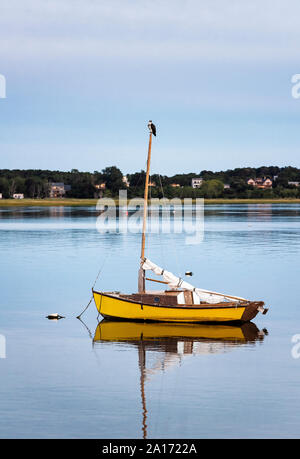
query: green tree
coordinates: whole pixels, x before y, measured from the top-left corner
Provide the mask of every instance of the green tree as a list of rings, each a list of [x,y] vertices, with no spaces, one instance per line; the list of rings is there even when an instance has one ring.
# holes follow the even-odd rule
[[[2,193],[4,199],[5,197],[6,199],[10,197],[9,194],[9,182],[7,178],[5,177],[0,177],[0,193]]]
[[[203,192],[205,198],[217,198],[222,196],[224,191],[224,184],[220,181],[215,179],[214,179],[203,182],[201,187],[201,191]]]
[[[125,184],[123,182],[123,175],[121,171],[115,166],[111,166],[113,167],[108,167],[102,170],[103,180],[106,184],[106,186],[112,193],[114,195],[118,194],[119,190],[122,189],[126,188]]]

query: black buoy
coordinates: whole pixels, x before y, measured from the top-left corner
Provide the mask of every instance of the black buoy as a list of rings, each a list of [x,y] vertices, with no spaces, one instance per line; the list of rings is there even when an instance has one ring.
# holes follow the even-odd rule
[[[193,274],[194,273],[190,271],[186,271],[185,274],[187,276],[192,276]]]
[[[47,319],[52,320],[58,320],[66,317],[60,315],[56,313],[52,314],[48,314],[50,315],[46,316]]]

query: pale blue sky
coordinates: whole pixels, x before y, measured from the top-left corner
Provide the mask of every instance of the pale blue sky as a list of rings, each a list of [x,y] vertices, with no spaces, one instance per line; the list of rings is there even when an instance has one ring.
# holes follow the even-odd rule
[[[300,3],[296,0],[145,0],[11,0],[0,6],[0,71],[7,79],[7,99],[0,99],[0,168],[33,168],[99,170],[110,165],[117,165],[125,173],[139,170],[145,166],[147,147],[147,120],[152,119],[157,126],[158,134],[153,144],[153,172],[169,174],[207,169],[216,170],[247,166],[274,165],[300,167],[299,150],[300,100],[291,97],[291,75],[300,72]]]

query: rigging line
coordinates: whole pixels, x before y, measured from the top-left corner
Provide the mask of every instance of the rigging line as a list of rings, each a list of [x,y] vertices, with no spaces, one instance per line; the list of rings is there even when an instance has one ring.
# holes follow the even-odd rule
[[[147,213],[146,217],[147,221],[147,228],[146,232],[148,240],[148,252],[151,245],[150,243],[151,239],[151,229],[149,226],[150,222],[148,216],[149,218],[149,209],[151,215],[151,209],[149,205],[149,200],[151,204],[151,186],[148,187],[147,204]],[[149,170],[149,184],[151,184],[151,173]]]
[[[103,269],[105,264],[108,257],[108,250],[107,252],[104,258],[103,257],[103,262],[98,272],[95,280],[92,287],[92,290],[94,290],[94,288],[101,273]],[[83,310],[78,316],[75,316],[79,319],[80,319],[84,312],[87,310],[91,303],[93,299],[93,294],[92,294],[90,299],[87,305]],[[99,311],[98,313],[97,318],[99,317]]]
[[[179,356],[179,365],[178,367],[176,363],[176,366],[174,370],[175,371],[175,375],[173,378],[174,382],[173,391],[170,387],[170,397],[172,405],[177,403],[176,402],[175,395],[178,399],[178,394],[182,393],[181,392],[180,387],[180,372],[184,354],[181,356],[178,352],[178,340],[177,343],[177,354],[175,354]],[[184,341],[184,343],[185,345],[186,341]],[[179,386],[179,390],[178,388]],[[175,399],[175,403],[174,401]]]
[[[87,331],[91,340],[92,340],[92,351],[95,356],[97,364],[100,369],[101,366],[101,362],[97,353],[94,346],[94,341],[93,336],[89,328],[84,322],[83,320],[79,318],[79,321],[83,324]]]
[[[88,327],[80,317],[79,316],[77,317],[79,320],[83,325],[86,329],[89,335],[90,339],[94,340],[93,339],[93,336],[89,328]]]
[[[170,240],[171,239],[175,255],[175,259],[177,268],[177,270],[179,277],[182,277],[182,273],[180,267],[179,259],[178,254],[178,248],[175,241],[174,240],[174,234],[171,234]],[[162,183],[161,176],[158,172],[161,190],[163,196],[163,200],[165,201],[165,197]],[[171,224],[171,219],[170,222],[170,230],[172,233]],[[170,214],[170,219],[171,217],[171,208],[169,208]],[[174,221],[173,223],[173,232],[174,230]],[[177,245],[180,247],[180,244]]]
[[[145,171],[147,169],[147,159],[144,166],[144,168],[145,170],[142,170],[138,173],[138,179],[136,185],[133,187],[131,187],[133,193],[137,193],[136,192],[140,184],[143,171],[145,174]]]
[[[107,260],[109,256],[110,255],[116,251],[116,247],[112,247],[112,240],[110,240],[110,246],[108,250],[107,250],[105,255],[103,258],[103,262],[99,270],[95,280],[92,288],[94,289],[95,286],[101,273],[103,270]]]
[[[92,350],[93,354],[95,357],[95,358],[98,368],[101,368],[101,360],[96,350],[94,344],[94,340],[92,343]]]
[[[161,372],[160,385],[158,393],[158,397],[157,406],[156,416],[154,424],[154,434],[156,435],[158,423],[158,419],[160,411],[161,405],[161,398],[164,387],[164,371],[162,368]]]
[[[81,317],[86,310],[87,310],[91,303],[93,299],[93,295],[92,295],[89,302],[82,312],[77,316],[75,317],[80,320],[81,320]]]
[[[148,252],[150,251],[150,247],[152,246],[153,237],[152,233],[153,229],[152,213],[153,211],[151,203],[152,197],[152,188],[153,187],[149,186],[148,190],[148,194],[147,198],[149,202],[147,213],[147,225],[148,231],[147,229],[148,245]],[[152,183],[151,174],[149,174],[149,182],[150,184]],[[151,226],[152,224],[152,228]]]
[[[162,217],[161,219],[162,221],[160,221],[160,215],[159,217],[160,209],[158,209],[158,224],[159,226],[158,231],[160,244],[160,248],[163,265],[164,266],[166,266],[165,258],[164,247],[162,243],[162,238],[161,231],[163,227],[163,212],[162,213]],[[158,173],[159,180],[160,184],[160,189],[163,197],[163,201],[165,199],[164,192],[162,185],[160,174]]]
[[[100,269],[99,270],[93,285],[92,287],[92,291],[93,290],[99,277],[101,272],[103,269],[105,262],[107,258],[107,255],[104,259],[104,261]],[[87,310],[91,303],[93,299],[93,295],[92,293],[90,300],[87,305],[84,309],[77,317],[79,319],[80,319],[84,312]],[[99,312],[98,314],[97,318],[99,316]]]

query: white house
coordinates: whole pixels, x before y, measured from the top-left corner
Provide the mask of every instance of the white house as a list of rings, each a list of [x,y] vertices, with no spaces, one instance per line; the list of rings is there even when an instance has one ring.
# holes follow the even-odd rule
[[[130,184],[128,180],[127,176],[123,176],[122,180],[125,186],[128,187],[130,186]]]
[[[17,193],[13,194],[13,199],[24,199],[24,194],[20,193]]]
[[[192,188],[199,188],[201,187],[203,183],[203,179],[201,178],[193,178],[192,181]]]
[[[2,197],[2,193],[0,193],[0,199],[2,199],[3,195]]]

